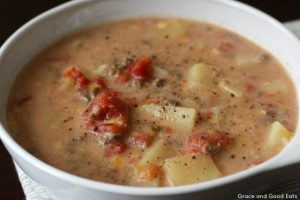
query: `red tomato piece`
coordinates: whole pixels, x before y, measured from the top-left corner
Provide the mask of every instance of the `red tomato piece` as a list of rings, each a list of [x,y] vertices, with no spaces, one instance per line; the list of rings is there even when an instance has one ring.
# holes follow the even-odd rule
[[[166,133],[170,134],[174,131],[173,130],[171,127],[167,126],[166,126],[164,130],[165,130]]]
[[[152,180],[156,178],[160,178],[161,179],[163,174],[162,171],[161,167],[157,166],[152,166],[148,167],[145,171],[145,177],[146,179],[151,181]]]
[[[124,83],[130,80],[131,78],[131,76],[128,70],[127,70],[121,74],[116,78],[116,82],[119,83]]]
[[[154,71],[149,58],[145,57],[145,58],[140,59],[136,61],[133,65],[131,69],[131,76],[137,79],[142,81],[146,81],[152,79]]]
[[[154,70],[152,66],[151,61],[149,58],[145,57],[137,60],[133,62],[128,65],[126,70],[125,70],[116,78],[116,82],[119,83],[124,83],[128,81],[132,78],[134,78],[141,81],[147,81],[152,79],[153,78]]]
[[[127,130],[129,121],[127,104],[117,97],[116,93],[105,90],[99,94],[90,102],[86,111],[82,116],[87,128],[90,133],[97,134],[102,134],[111,138],[120,135],[124,134]]]
[[[106,84],[105,83],[103,79],[102,81],[102,79],[98,77],[95,81],[100,87],[101,85],[101,88],[106,88]]]
[[[105,133],[115,133],[115,134],[124,132],[125,130],[126,132],[126,127],[113,124],[114,123],[107,123],[105,124],[101,124],[95,129],[94,130],[98,131],[96,132]]]
[[[118,141],[114,141],[109,143],[105,146],[105,154],[107,155],[111,155],[120,154],[125,152],[127,148],[126,144],[123,143]]]
[[[222,149],[223,149],[230,143],[231,139],[225,134],[221,132],[216,132],[215,134],[211,135],[203,134],[201,133],[190,136],[188,142],[188,152],[191,153],[214,153],[219,151]]]
[[[65,76],[73,79],[75,83],[77,88],[79,89],[77,90],[82,90],[86,89],[90,82],[84,75],[84,74],[77,69],[78,68],[73,67],[65,73]]]

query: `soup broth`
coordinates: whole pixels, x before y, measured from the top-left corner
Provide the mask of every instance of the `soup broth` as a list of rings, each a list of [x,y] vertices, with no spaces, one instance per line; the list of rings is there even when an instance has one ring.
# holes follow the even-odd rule
[[[226,176],[255,166],[269,159],[281,151],[291,139],[296,128],[297,112],[296,94],[293,84],[281,64],[268,52],[252,42],[237,34],[218,26],[206,23],[174,18],[156,18],[146,17],[105,23],[67,36],[41,52],[25,66],[18,76],[11,91],[7,107],[7,118],[13,137],[29,152],[43,161],[60,169],[82,177],[105,182],[126,185],[151,187],[192,184]]]

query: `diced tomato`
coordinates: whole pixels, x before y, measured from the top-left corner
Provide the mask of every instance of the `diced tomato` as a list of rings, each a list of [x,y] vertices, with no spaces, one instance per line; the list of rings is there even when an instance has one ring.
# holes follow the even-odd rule
[[[73,67],[65,73],[65,76],[73,79],[75,83],[77,88],[79,89],[77,90],[82,90],[86,89],[90,82],[84,75],[84,74],[77,69],[78,68]]]
[[[173,131],[174,130],[170,127],[166,126],[164,130],[165,130],[166,133],[171,134]]]
[[[100,133],[121,133],[125,131],[126,131],[127,127],[123,126],[116,125],[112,123],[108,123],[104,124],[101,124],[97,127],[98,128],[93,130]]]
[[[129,121],[128,114],[128,107],[126,103],[117,97],[116,93],[105,90],[99,94],[89,103],[87,111],[83,114],[83,118],[87,128],[90,133],[97,134],[106,134],[116,136],[124,134],[127,130]]]
[[[95,81],[97,84],[103,88],[106,88],[106,84],[105,84],[104,80],[98,77]]]
[[[158,166],[151,166],[147,168],[145,172],[145,176],[147,180],[152,180],[156,178],[161,178],[162,172],[161,168]]]
[[[188,152],[191,153],[214,153],[219,151],[223,149],[230,143],[231,139],[225,134],[221,132],[216,132],[212,135],[210,135],[201,133],[190,136],[189,140],[188,141]]]
[[[127,148],[126,144],[123,143],[118,141],[115,141],[111,142],[107,144],[106,143],[105,150],[105,154],[107,155],[111,155],[120,154],[125,152]]]
[[[116,78],[116,82],[119,83],[124,83],[130,80],[131,78],[131,76],[128,70],[127,70],[121,74]]]
[[[134,144],[139,146],[140,147],[144,148],[148,146],[151,142],[152,138],[152,136],[147,134],[139,134],[137,135],[136,135],[131,138],[133,143]]]
[[[134,78],[141,81],[147,81],[152,79],[153,78],[154,70],[152,66],[151,61],[149,58],[145,57],[137,60],[132,63],[129,64],[126,70],[124,70],[122,74],[121,74],[116,78],[116,82],[120,83],[124,83],[128,81],[132,78]]]
[[[154,71],[149,58],[145,57],[145,58],[140,59],[136,61],[133,65],[131,69],[131,75],[135,78],[142,81],[146,81],[152,79]]]

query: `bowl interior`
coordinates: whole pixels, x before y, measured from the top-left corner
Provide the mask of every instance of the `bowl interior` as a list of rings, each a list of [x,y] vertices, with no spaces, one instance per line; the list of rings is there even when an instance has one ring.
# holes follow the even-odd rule
[[[16,32],[2,47],[0,51],[0,119],[3,126],[7,131],[6,117],[5,116],[7,99],[10,89],[17,74],[24,65],[39,51],[60,38],[76,30],[95,25],[105,21],[142,16],[173,16],[204,21],[219,25],[225,27],[238,33],[253,41],[269,51],[283,64],[297,87],[296,86],[299,101],[300,77],[300,69],[298,66],[300,62],[300,46],[298,40],[277,21],[254,9],[233,1],[211,0],[150,0],[108,0],[96,1],[88,0],[86,1],[74,1],[70,2],[41,15],[28,23]],[[15,148],[16,144],[5,131],[0,131],[1,138],[12,151],[18,151],[17,154],[22,154],[24,150],[20,148]],[[222,179],[229,181],[251,174],[253,170],[251,169]],[[300,144],[300,134],[298,130],[295,136],[291,143],[284,151],[290,151],[296,144]],[[300,160],[300,158],[296,157],[292,159]],[[209,186],[209,182],[203,184]]]

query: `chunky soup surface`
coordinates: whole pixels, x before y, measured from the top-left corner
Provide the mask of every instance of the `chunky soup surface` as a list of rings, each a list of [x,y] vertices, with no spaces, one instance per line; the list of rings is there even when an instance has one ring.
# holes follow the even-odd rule
[[[211,24],[172,18],[139,18],[108,23],[73,34],[59,41],[36,56],[19,74],[12,89],[7,108],[7,118],[13,137],[28,151],[45,162],[65,171],[87,178],[117,184],[140,186],[162,186],[192,184],[229,175],[254,166],[267,160],[281,151],[292,137],[296,127],[297,111],[296,95],[291,81],[281,65],[271,54],[239,35]]]

